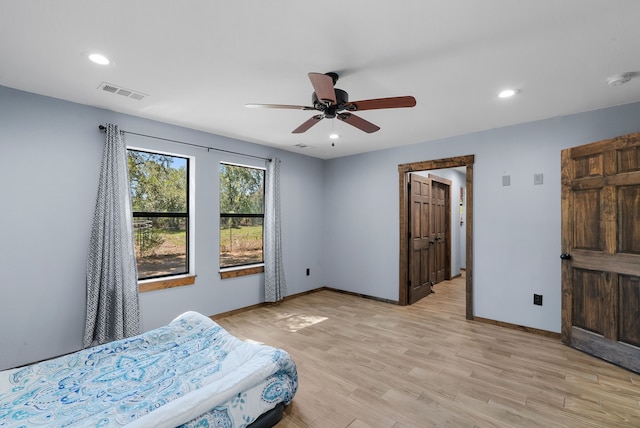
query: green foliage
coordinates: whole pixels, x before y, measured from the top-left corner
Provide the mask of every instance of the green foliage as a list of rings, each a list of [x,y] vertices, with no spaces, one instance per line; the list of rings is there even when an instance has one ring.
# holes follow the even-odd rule
[[[220,164],[220,213],[255,214],[262,214],[264,209],[264,170],[226,164]]]
[[[246,263],[262,261],[262,218],[242,217],[224,217],[224,214],[264,214],[264,170],[221,163],[220,168],[220,211],[221,215],[220,228],[220,237],[221,267],[230,266]]]
[[[187,212],[187,182],[186,159],[160,154],[128,150],[128,163],[131,187],[131,192],[133,211],[142,212]]]
[[[149,229],[136,231],[136,243],[141,255],[143,257],[155,254],[156,249],[162,245],[165,241],[162,235],[155,229]]]
[[[259,247],[262,248],[263,229],[263,225],[255,225],[253,226],[244,226],[236,228],[228,229],[221,229],[220,234],[220,240],[221,244],[228,242],[232,239],[244,239],[248,241],[260,242]]]
[[[132,150],[128,150],[128,164],[133,212],[187,213],[187,160],[183,158],[153,153]],[[138,220],[134,222],[136,241],[136,247],[142,257],[152,254],[164,243],[164,239],[157,229],[179,230],[183,219],[166,217],[167,218],[156,218],[151,226],[151,221]]]

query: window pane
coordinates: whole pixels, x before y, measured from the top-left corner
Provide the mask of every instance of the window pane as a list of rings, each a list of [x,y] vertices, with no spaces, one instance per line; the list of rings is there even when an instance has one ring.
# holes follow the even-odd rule
[[[131,188],[132,206],[134,212],[156,212],[187,213],[187,193],[188,189],[187,178],[187,159],[179,157],[139,151],[128,150],[128,159]]]
[[[220,267],[222,268],[254,264],[263,262],[264,178],[265,173],[263,169],[220,163]]]
[[[223,214],[227,213],[244,214],[264,214],[264,170],[240,166],[225,164],[220,164],[220,212]]]
[[[236,217],[230,218],[221,217],[220,224],[220,267],[222,268],[263,262],[263,218]]]
[[[187,247],[187,219],[172,217],[134,217],[134,230],[135,248],[139,279],[188,273]]]
[[[188,182],[188,159],[183,157],[128,149],[128,161],[132,206],[134,217],[134,234],[138,273],[138,279],[146,279],[188,273]]]

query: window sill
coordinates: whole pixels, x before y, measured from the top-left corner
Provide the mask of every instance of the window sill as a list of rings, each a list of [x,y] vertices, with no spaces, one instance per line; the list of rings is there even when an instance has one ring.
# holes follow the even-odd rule
[[[238,268],[233,268],[222,270],[220,271],[220,275],[221,279],[225,279],[239,277],[243,276],[256,274],[264,272],[264,264],[258,265],[246,266]]]
[[[165,289],[189,285],[195,284],[196,275],[184,275],[175,277],[160,279],[143,280],[138,282],[139,291],[140,293],[149,291]]]

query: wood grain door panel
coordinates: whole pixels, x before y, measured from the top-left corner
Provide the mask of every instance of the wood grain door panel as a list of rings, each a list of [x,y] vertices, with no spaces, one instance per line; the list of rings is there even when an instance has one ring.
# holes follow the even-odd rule
[[[611,304],[607,300],[608,293],[610,292],[607,279],[605,273],[597,271],[574,269],[573,274],[574,282],[580,285],[573,287],[573,326],[579,327],[586,330],[603,335],[605,334],[605,322],[607,314],[607,307]]]
[[[637,325],[640,321],[640,279],[636,276],[620,275],[618,281],[620,305],[621,311],[619,315],[619,340],[640,348],[640,330]]]
[[[574,192],[574,200],[576,205],[582,208],[574,212],[574,224],[581,225],[581,227],[574,230],[574,248],[579,249],[586,249],[603,251],[602,238],[600,232],[600,201],[601,189],[587,189]]]
[[[638,215],[640,208],[640,185],[633,186],[620,186],[618,189],[618,195],[617,199],[618,205],[618,221],[619,225],[618,244],[618,253],[640,254],[640,221],[638,221]]]

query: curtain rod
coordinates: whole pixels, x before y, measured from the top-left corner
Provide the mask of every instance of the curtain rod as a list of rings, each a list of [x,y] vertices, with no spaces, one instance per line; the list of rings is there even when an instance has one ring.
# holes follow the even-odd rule
[[[133,132],[129,131],[121,130],[121,132],[128,134],[140,136],[142,137],[156,139],[176,143],[184,145],[206,149],[209,151],[211,150],[228,153],[242,156],[260,159],[271,162],[272,160],[271,158],[267,158],[228,150],[220,149],[212,147],[191,143],[170,139],[138,133]],[[105,132],[107,128],[103,125],[99,125],[98,128],[100,131]]]

